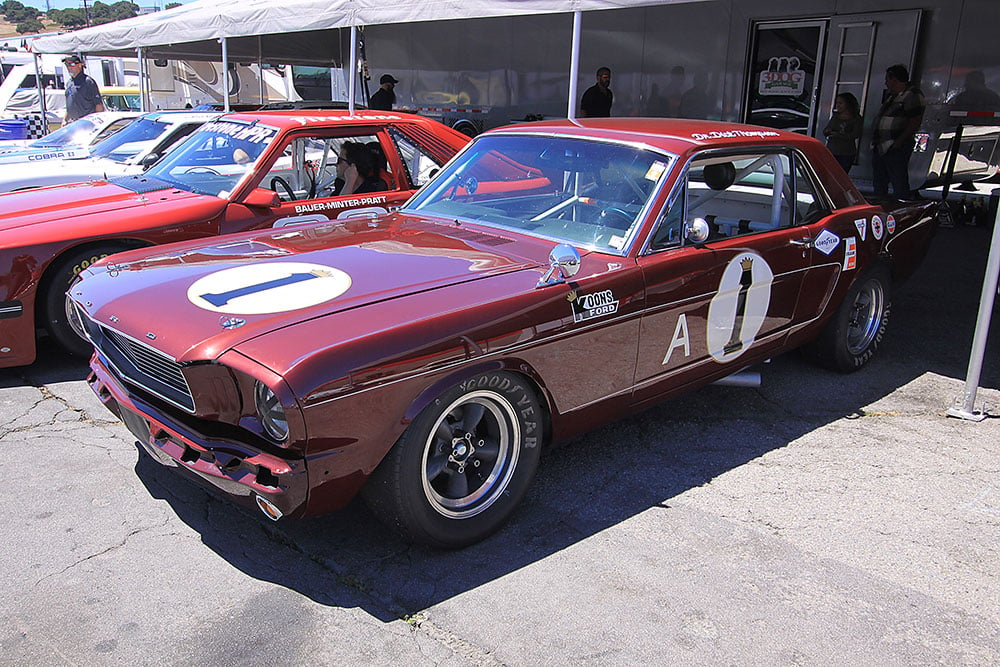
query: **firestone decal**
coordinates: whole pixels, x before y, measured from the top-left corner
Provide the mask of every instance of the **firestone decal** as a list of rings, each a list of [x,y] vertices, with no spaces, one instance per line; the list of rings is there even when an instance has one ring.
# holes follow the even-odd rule
[[[615,299],[611,290],[605,290],[598,293],[579,295],[571,301],[574,322],[581,322],[601,316],[613,314],[618,311],[619,301]]]
[[[844,270],[851,270],[856,268],[857,257],[856,240],[854,237],[845,238],[845,254],[843,266]]]
[[[295,207],[295,213],[303,213],[328,210],[333,209],[340,209],[362,205],[375,205],[384,204],[388,201],[386,196],[377,196],[343,201],[335,201],[321,202],[297,205]]]
[[[719,362],[728,362],[738,357],[752,345],[766,317],[770,300],[773,272],[762,256],[752,252],[743,252],[732,259],[724,270],[717,293],[709,305],[707,338],[708,350],[711,356]]]
[[[877,215],[872,217],[871,224],[873,235],[876,240],[881,240],[883,236],[883,232],[884,230],[881,218]]]
[[[834,233],[828,230],[824,229],[816,238],[814,242],[814,247],[825,255],[829,255],[839,246],[841,239]]]
[[[858,219],[854,221],[856,227],[859,233],[859,235],[862,241],[866,241],[867,219]]]
[[[316,264],[296,262],[276,262],[272,263],[258,263],[226,269],[204,276],[193,283],[187,291],[188,300],[197,307],[214,312],[233,314],[263,314],[289,311],[308,307],[334,299],[347,291],[352,282],[349,275],[336,268]]]

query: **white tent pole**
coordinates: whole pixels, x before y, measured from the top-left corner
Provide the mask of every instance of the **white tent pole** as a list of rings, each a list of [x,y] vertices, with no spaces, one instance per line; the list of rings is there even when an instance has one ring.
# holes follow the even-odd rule
[[[141,46],[137,48],[137,55],[140,99],[140,111],[145,112],[149,111],[149,82],[147,81],[143,50]]]
[[[357,32],[357,26],[351,25],[350,41],[351,45],[350,58],[350,68],[348,92],[348,109],[350,114],[353,115],[355,111],[356,79],[358,39]]]
[[[258,68],[260,97],[261,105],[265,104],[270,101],[267,96],[264,74],[262,50],[262,39],[259,34],[257,37],[258,55],[258,61],[257,59]]]
[[[573,14],[573,22],[569,86],[567,118],[573,120],[576,116],[575,110],[578,85],[579,60],[580,44],[581,22],[581,12],[576,10]]]
[[[36,85],[38,93],[40,112],[45,134],[48,134],[49,129],[46,104],[45,91],[45,86],[43,81],[40,63],[40,55],[33,51],[33,56],[36,78]],[[64,80],[64,84],[68,88],[69,82]]]
[[[999,206],[994,222],[988,262],[983,284],[979,311],[974,335],[963,398],[957,399],[954,405],[947,410],[947,415],[973,421],[983,421],[986,416],[985,408],[976,413],[974,406],[980,378],[995,297],[997,293],[998,279],[1000,275],[1000,208]]]
[[[228,46],[226,37],[220,38],[222,54],[222,61],[223,75],[222,80],[223,86],[224,112],[230,112],[230,104],[229,95],[230,85],[228,63]]]

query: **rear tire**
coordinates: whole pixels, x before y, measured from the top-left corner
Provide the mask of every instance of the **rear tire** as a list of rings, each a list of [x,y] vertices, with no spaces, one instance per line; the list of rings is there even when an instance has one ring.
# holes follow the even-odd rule
[[[440,548],[460,548],[482,540],[502,526],[525,495],[537,467],[540,454],[543,412],[535,391],[521,376],[498,370],[477,375],[452,388],[426,407],[405,431],[362,489],[363,498],[380,519],[408,540]]]
[[[879,348],[889,321],[891,307],[889,287],[890,281],[888,272],[885,268],[879,267],[870,271],[857,280],[848,291],[834,316],[811,347],[814,357],[824,366],[845,373],[856,371],[867,363]]]
[[[83,335],[82,330],[78,331],[79,325],[74,325],[73,319],[75,315],[71,308],[67,293],[72,284],[78,280],[80,272],[99,260],[122,249],[106,246],[98,246],[68,254],[48,271],[45,290],[42,295],[43,323],[50,336],[66,351],[76,356],[89,357],[93,351],[92,345]]]

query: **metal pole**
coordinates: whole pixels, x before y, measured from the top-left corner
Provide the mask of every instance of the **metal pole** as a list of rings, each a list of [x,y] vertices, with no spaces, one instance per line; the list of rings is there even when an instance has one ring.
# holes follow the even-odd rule
[[[47,117],[47,113],[45,91],[40,64],[40,55],[37,53],[33,53],[36,77],[36,86],[38,91],[39,101],[39,106],[45,134],[49,134],[49,126]],[[65,81],[65,85],[68,87],[70,81]]]
[[[143,49],[140,45],[137,49],[138,73],[139,79],[140,105],[140,111],[144,113],[149,111],[150,104],[149,95],[149,82],[147,81],[145,64],[144,59]]]
[[[220,38],[222,54],[222,61],[223,75],[222,80],[223,86],[224,112],[230,112],[230,103],[229,96],[230,84],[228,64],[228,45],[225,37]]]
[[[1000,206],[993,224],[993,231],[988,261],[983,286],[965,387],[963,396],[956,399],[953,406],[946,411],[949,416],[975,421],[985,420],[986,412],[984,406],[977,412],[974,407],[989,330],[990,322],[1000,274]]]
[[[581,21],[581,12],[576,10],[573,14],[573,23],[569,85],[567,116],[568,119],[575,119],[576,115],[575,109],[578,86],[579,59],[580,45]]]
[[[261,36],[257,35],[258,57],[257,61],[258,67],[260,101],[262,105],[267,104],[269,100],[266,89],[266,86],[264,78],[264,73],[262,53],[262,47]]]
[[[349,114],[353,115],[355,111],[356,80],[357,68],[357,53],[358,43],[357,26],[351,24],[350,41],[351,45],[350,58],[350,69],[348,97],[348,108]]]

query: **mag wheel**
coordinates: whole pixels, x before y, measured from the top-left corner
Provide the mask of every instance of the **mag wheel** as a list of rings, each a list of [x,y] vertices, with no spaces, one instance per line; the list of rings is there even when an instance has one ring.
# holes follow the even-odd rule
[[[510,516],[526,491],[537,467],[540,447],[542,410],[532,387],[519,376],[504,372],[491,372],[476,376],[449,390],[425,409],[403,434],[369,480],[364,491],[365,500],[383,520],[410,540],[445,548],[457,548],[479,541],[499,528]]]

